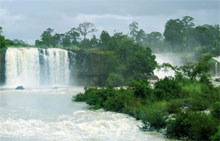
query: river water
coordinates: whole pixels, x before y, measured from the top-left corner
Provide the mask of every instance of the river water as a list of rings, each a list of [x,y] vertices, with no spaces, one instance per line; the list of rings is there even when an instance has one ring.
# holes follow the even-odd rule
[[[73,87],[71,88],[62,88],[40,89],[15,90],[11,89],[0,89],[0,141],[24,141],[29,140],[33,141],[44,140],[74,140],[78,141],[82,140],[89,141],[93,140],[95,141],[104,140],[131,141],[135,140],[140,141],[147,141],[166,140],[161,134],[153,132],[143,132],[138,128],[142,126],[142,122],[136,120],[128,115],[110,112],[106,112],[102,110],[92,111],[94,110],[88,110],[89,106],[84,103],[76,102],[72,102],[72,96],[83,91],[83,87]]]

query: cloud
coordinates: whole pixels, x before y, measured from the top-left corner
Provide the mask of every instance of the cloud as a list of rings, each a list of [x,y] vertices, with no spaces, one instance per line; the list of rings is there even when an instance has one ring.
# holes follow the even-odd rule
[[[0,2],[11,2],[15,0],[13,0],[0,0]]]
[[[20,15],[13,15],[6,9],[0,9],[0,25],[5,26],[12,26],[16,24],[18,22],[24,19],[24,17]]]
[[[123,33],[128,33],[128,25],[133,21],[138,21],[140,28],[144,29],[148,33],[154,31],[163,32],[166,21],[170,19],[180,18],[187,15],[195,18],[195,24],[215,24],[219,23],[220,16],[219,12],[220,12],[219,0],[147,0],[113,0],[109,1],[103,0],[0,0],[1,3],[0,8],[0,26],[4,26],[4,33],[6,37],[12,39],[17,38],[30,41],[34,44],[34,40],[38,39],[44,30],[49,27],[54,28],[56,32],[63,33],[72,28],[77,26],[78,24],[86,21],[94,23],[99,30],[106,30],[111,33],[115,30],[125,32]]]

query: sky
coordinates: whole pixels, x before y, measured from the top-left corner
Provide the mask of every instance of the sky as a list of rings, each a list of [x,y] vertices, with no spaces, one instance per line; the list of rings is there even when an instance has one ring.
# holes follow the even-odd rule
[[[136,20],[139,24],[139,27],[147,33],[154,31],[158,31],[163,33],[166,22],[170,19],[182,18],[184,16],[192,16],[196,25],[209,24],[220,24],[220,0],[0,0],[0,26],[3,27],[3,34],[10,39],[21,39],[33,45],[36,39],[40,39],[40,36],[45,29],[52,28],[58,33],[64,33],[73,27],[77,27],[77,25],[83,22],[93,22],[99,31],[105,30],[111,33],[118,31],[128,33],[128,29],[129,24]]]

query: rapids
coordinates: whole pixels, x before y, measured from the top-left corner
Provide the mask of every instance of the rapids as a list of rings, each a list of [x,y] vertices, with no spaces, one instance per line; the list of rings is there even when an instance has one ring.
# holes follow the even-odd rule
[[[13,140],[18,141],[22,141],[29,140],[33,141],[44,140],[66,140],[81,141],[100,140],[111,141],[115,140],[122,141],[153,141],[166,140],[161,134],[154,132],[142,132],[139,127],[143,125],[142,121],[138,121],[128,115],[110,112],[106,112],[102,110],[94,111],[88,109],[89,107],[84,103],[72,102],[72,96],[83,91],[83,87],[74,87],[70,88],[32,89],[27,89],[23,91],[8,89],[0,89],[0,140],[9,141]]]

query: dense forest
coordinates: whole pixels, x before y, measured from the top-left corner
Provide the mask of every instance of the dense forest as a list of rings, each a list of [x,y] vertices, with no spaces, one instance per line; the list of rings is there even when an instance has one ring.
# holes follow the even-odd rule
[[[171,19],[166,22],[165,29],[163,33],[157,32],[146,33],[143,29],[139,29],[139,24],[134,21],[129,26],[129,32],[126,36],[123,33],[117,32],[112,36],[106,31],[102,31],[98,39],[93,33],[98,32],[94,24],[87,22],[78,25],[78,27],[74,27],[69,31],[62,34],[54,33],[54,29],[48,28],[41,36],[41,40],[36,40],[35,46],[60,47],[68,47],[73,46],[77,47],[81,49],[87,49],[96,48],[102,50],[114,50],[114,48],[117,48],[115,44],[112,43],[112,39],[126,37],[141,45],[145,48],[147,47],[151,48],[155,52],[163,52],[161,51],[170,52],[194,52],[200,55],[200,56],[204,54],[209,53],[215,56],[220,56],[220,39],[219,35],[220,29],[219,25],[207,25],[209,24],[195,26],[194,20],[195,19],[189,16],[186,16],[181,19]],[[90,38],[87,37],[90,35]]]

